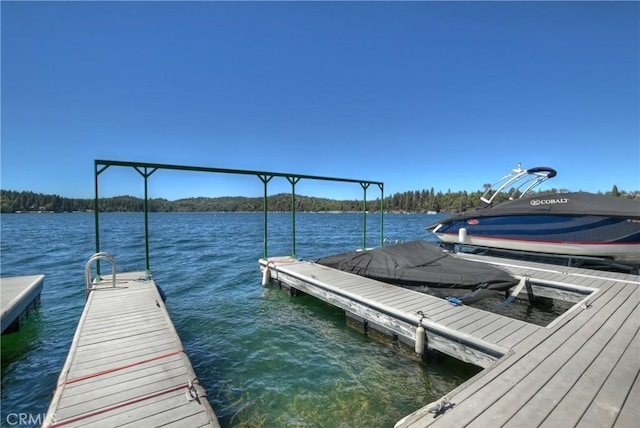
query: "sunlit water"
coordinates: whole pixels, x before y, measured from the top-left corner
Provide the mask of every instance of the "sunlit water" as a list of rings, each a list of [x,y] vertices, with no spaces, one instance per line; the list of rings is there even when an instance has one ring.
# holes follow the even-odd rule
[[[262,287],[258,259],[263,256],[263,213],[152,213],[149,218],[151,266],[155,278],[166,294],[169,312],[194,367],[222,426],[273,427],[391,427],[402,417],[440,397],[476,373],[477,369],[450,359],[417,364],[388,345],[377,343],[346,326],[344,312],[308,296],[291,297],[276,287]],[[90,214],[1,215],[1,276],[45,275],[41,305],[18,333],[2,336],[2,427],[16,414],[38,415],[46,411],[84,305],[84,264],[95,251],[94,217]],[[296,214],[296,257],[310,259],[363,247],[363,214]],[[144,271],[144,215],[139,213],[101,214],[101,250],[115,255],[119,271]],[[384,235],[394,240],[433,239],[423,228],[438,218],[431,215],[385,215]],[[291,255],[291,214],[268,214],[268,255]],[[380,245],[380,222],[378,214],[367,215],[367,247]]]

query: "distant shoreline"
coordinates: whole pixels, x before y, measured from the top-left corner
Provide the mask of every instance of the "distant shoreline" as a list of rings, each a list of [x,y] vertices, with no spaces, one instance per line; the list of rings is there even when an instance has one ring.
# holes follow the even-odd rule
[[[95,214],[95,211],[64,211],[60,212],[50,211],[16,211],[14,212],[3,212],[0,214],[13,215],[48,215],[69,214]],[[263,211],[168,211],[166,212],[151,212],[154,214],[182,214],[186,213],[203,214],[252,214],[263,213]],[[362,214],[362,211],[296,211],[296,213],[311,214]],[[432,215],[445,214],[442,212],[413,212],[392,210],[394,211],[385,211],[385,215],[391,214],[395,215],[416,214]],[[144,211],[112,211],[110,212],[101,212],[98,214],[144,214]],[[285,214],[291,211],[266,211],[270,214]],[[367,212],[369,214],[375,215],[379,214],[379,210]]]
[[[482,191],[470,193],[466,192],[437,192],[431,190],[409,191],[385,196],[381,207],[380,198],[369,200],[365,203],[361,200],[338,200],[300,195],[295,195],[295,212],[322,212],[326,213],[361,212],[365,211],[378,212],[382,209],[388,213],[416,213],[433,214],[465,211],[479,207]],[[267,196],[266,202],[263,197],[194,197],[171,201],[161,198],[151,198],[145,203],[144,199],[128,195],[98,199],[98,212],[107,212],[151,212],[264,212],[265,202],[268,212],[291,212],[292,196],[289,192]],[[95,199],[76,199],[24,191],[0,190],[0,213],[73,213],[77,212],[92,213],[97,208]],[[619,192],[614,188],[608,195],[633,199],[640,199],[640,190],[631,193]],[[554,189],[536,194],[552,194],[563,193]],[[508,196],[504,196],[495,202],[506,200]]]

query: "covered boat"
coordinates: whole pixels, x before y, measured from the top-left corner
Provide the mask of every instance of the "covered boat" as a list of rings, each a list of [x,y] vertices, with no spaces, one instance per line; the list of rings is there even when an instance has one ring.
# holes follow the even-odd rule
[[[412,287],[423,287],[470,290],[476,293],[468,293],[463,300],[464,304],[482,298],[497,291],[505,291],[517,285],[519,281],[500,268],[490,265],[466,260],[456,257],[440,247],[422,240],[418,240],[386,247],[344,253],[320,258],[316,263],[347,272],[393,284]]]

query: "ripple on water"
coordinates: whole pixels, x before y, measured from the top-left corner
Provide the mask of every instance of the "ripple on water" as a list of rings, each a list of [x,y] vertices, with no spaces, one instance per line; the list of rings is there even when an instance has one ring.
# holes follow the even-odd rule
[[[388,427],[405,415],[449,391],[474,373],[465,365],[447,360],[427,365],[411,362],[388,346],[376,343],[346,327],[343,312],[310,297],[293,298],[275,287],[262,287],[257,259],[263,256],[262,214],[152,213],[149,217],[151,270],[166,294],[168,310],[195,369],[223,426],[255,427],[294,426],[317,427]],[[95,250],[93,215],[63,214],[43,216],[2,216],[2,275],[6,276],[45,273],[41,307],[18,335],[2,336],[2,421],[8,412],[45,412],[67,353],[84,304],[84,264]],[[352,250],[362,245],[361,214],[298,214],[296,229],[298,256],[308,258]],[[116,256],[119,271],[140,271],[145,269],[142,214],[102,214],[100,248]],[[290,255],[291,215],[269,214],[269,255]],[[424,216],[390,216],[388,230],[400,239],[420,238],[428,221]],[[376,222],[368,222],[370,246],[378,240]]]

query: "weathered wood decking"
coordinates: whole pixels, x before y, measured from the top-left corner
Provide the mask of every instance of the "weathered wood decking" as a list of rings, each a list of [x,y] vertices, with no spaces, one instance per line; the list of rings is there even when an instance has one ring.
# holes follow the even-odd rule
[[[19,330],[20,326],[27,317],[29,311],[33,310],[40,300],[41,291],[43,286],[44,275],[31,275],[25,276],[0,278],[1,319],[1,329],[2,333],[7,333]]]
[[[466,259],[497,264],[517,275],[532,275],[551,281],[591,287],[598,289],[585,303],[576,306],[548,328],[541,329],[513,347],[511,353],[457,388],[439,403],[445,411],[438,415],[429,412],[429,405],[397,423],[397,428],[434,426],[439,427],[463,426],[552,427],[564,426],[605,427],[637,427],[640,423],[640,277],[636,276],[505,260],[501,259],[464,255]]]
[[[400,341],[414,347],[416,328],[421,318],[420,311],[426,316],[421,323],[425,329],[429,348],[437,350],[461,360],[485,368],[509,352],[511,348],[542,327],[467,306],[456,306],[441,298],[362,277],[310,262],[297,261],[287,258],[270,258],[268,262],[260,259],[261,266],[269,265],[273,279],[325,301],[367,321],[369,325],[381,328],[391,335],[396,335]]]
[[[261,265],[269,267],[272,278],[340,307],[405,338],[414,339],[418,309],[428,316],[424,321],[429,347],[486,368],[437,402],[429,404],[398,422],[396,428],[438,426],[448,427],[469,426],[485,427],[504,426],[522,427],[545,426],[637,426],[640,419],[640,308],[640,277],[636,276],[468,255],[463,256],[468,259],[483,263],[499,264],[517,277],[527,277],[538,292],[546,288],[547,296],[573,294],[576,304],[547,327],[540,327],[464,306],[456,307],[441,299],[338,271],[312,263],[283,258],[260,260]]]
[[[110,427],[133,426],[219,427],[216,417],[186,355],[153,279],[145,277],[143,272],[118,273],[116,287],[112,288],[112,277],[106,277],[89,295],[43,426],[48,427],[88,425]]]

